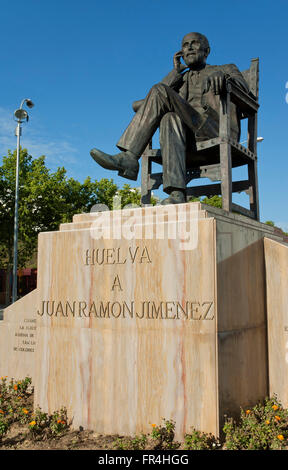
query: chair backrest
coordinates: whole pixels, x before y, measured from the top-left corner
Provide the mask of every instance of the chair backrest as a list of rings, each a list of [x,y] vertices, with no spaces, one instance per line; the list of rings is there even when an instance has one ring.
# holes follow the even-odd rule
[[[241,72],[248,85],[251,92],[257,100],[258,102],[259,92],[259,58],[255,58],[251,60],[250,68]]]

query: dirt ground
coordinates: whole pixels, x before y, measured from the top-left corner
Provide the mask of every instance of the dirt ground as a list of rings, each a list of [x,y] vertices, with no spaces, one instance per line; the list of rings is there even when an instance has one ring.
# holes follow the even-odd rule
[[[27,430],[27,426],[22,426],[18,423],[14,423],[11,427],[7,435],[0,442],[0,450],[33,450],[89,450],[99,450],[103,451],[116,450],[133,450],[133,447],[123,447],[119,446],[119,441],[130,439],[117,435],[102,435],[92,431],[82,429],[76,430],[69,429],[61,435],[53,437],[43,434],[35,439],[32,438]],[[155,441],[148,438],[145,450],[155,450]],[[178,445],[177,446],[177,450],[184,450],[183,443]]]
[[[102,435],[90,430],[68,428],[64,430],[62,434],[52,436],[46,428],[41,434],[33,437],[29,431],[27,424],[22,425],[19,421],[15,421],[10,427],[7,434],[0,439],[0,451],[3,450],[100,450],[104,451],[111,450],[134,450],[131,446],[127,447],[127,442],[129,438],[117,435]],[[31,414],[33,410],[33,392],[24,403]],[[151,450],[155,449],[155,441],[148,438],[144,449]]]
[[[84,430],[70,430],[59,436],[51,438],[52,437],[39,436],[39,440],[31,439],[27,432],[27,427],[15,423],[11,428],[9,432],[0,443],[0,450],[115,450],[114,444],[120,436],[102,436],[92,431]]]

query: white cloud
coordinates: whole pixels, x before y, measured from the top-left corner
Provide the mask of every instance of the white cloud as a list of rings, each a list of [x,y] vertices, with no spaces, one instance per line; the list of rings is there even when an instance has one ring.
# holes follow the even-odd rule
[[[23,148],[27,148],[28,152],[35,158],[44,155],[47,157],[48,166],[54,166],[52,167],[70,165],[79,162],[78,151],[69,141],[67,138],[59,139],[51,139],[45,131],[41,130],[40,126],[35,123],[31,126],[23,124],[22,129],[22,134],[20,143]],[[0,156],[7,155],[8,148],[12,151],[17,147],[15,132],[17,124],[13,119],[13,111],[0,107]]]

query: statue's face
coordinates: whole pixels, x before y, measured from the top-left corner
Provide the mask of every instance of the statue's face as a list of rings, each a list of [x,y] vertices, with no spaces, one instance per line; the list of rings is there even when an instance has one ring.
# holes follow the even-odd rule
[[[182,47],[183,57],[184,61],[188,67],[193,68],[193,66],[198,66],[206,63],[206,59],[209,53],[209,49],[200,36],[196,33],[190,33],[183,37],[182,43]]]

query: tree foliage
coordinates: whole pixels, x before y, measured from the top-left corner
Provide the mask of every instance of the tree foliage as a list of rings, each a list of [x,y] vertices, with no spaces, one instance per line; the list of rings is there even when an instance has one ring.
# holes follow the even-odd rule
[[[222,197],[218,195],[213,195],[215,196],[207,197],[208,196],[202,197],[193,197],[189,199],[189,202],[199,202],[216,207],[221,208],[222,208]]]

